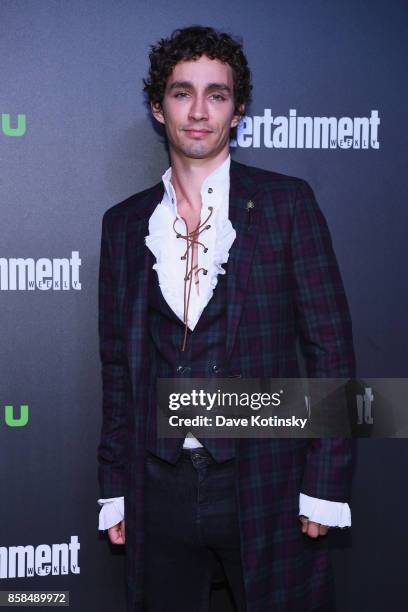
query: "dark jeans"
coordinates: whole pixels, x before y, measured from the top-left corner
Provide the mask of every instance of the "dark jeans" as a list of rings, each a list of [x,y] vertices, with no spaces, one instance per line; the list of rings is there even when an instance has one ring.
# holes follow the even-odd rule
[[[204,448],[190,450],[184,450],[177,464],[173,465],[161,459],[149,454],[146,460],[147,464],[146,533],[144,593],[144,612],[208,612],[213,569],[215,556],[222,563],[233,596],[237,612],[245,612],[245,597],[240,552],[240,544],[235,485],[235,463],[233,459],[220,464],[216,463]]]

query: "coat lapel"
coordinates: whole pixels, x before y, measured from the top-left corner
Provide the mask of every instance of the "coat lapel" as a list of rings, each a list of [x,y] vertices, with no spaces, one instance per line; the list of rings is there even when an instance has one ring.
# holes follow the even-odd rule
[[[259,230],[260,209],[261,203],[259,198],[257,201],[256,184],[249,174],[246,166],[231,159],[230,177],[229,218],[236,232],[236,238],[229,253],[227,277],[227,321],[226,358],[228,362],[234,343],[237,330],[241,316],[254,252]]]

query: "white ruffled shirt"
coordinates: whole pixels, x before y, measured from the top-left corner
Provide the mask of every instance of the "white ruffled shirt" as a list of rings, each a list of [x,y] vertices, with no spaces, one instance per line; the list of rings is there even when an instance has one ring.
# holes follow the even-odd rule
[[[227,273],[221,266],[228,261],[230,249],[236,237],[236,233],[229,219],[230,156],[204,180],[200,191],[202,200],[201,223],[208,217],[210,205],[214,208],[208,224],[212,226],[201,233],[199,239],[209,249],[205,252],[201,246],[198,250],[198,268],[205,268],[209,272],[205,275],[199,273],[199,294],[193,279],[191,290],[187,322],[189,329],[193,331],[202,313],[212,296],[217,283],[217,275]],[[145,238],[145,243],[155,256],[156,262],[153,266],[157,273],[159,283],[164,299],[176,315],[184,322],[184,289],[185,261],[180,259],[186,250],[186,241],[177,239],[175,230],[182,234],[186,234],[186,227],[178,212],[176,194],[171,181],[171,167],[161,176],[165,189],[162,201],[156,207],[149,220],[149,234]],[[299,515],[303,515],[316,522],[333,527],[351,527],[351,512],[348,504],[319,499],[300,493],[299,500]],[[124,517],[124,497],[97,500],[102,507],[99,516],[99,530],[105,530],[119,523]],[[183,448],[202,447],[201,443],[189,432],[184,440]],[[173,230],[173,221],[177,219]]]
[[[193,331],[204,309],[210,300],[217,283],[217,274],[225,274],[222,264],[227,262],[230,249],[236,237],[236,233],[228,217],[230,155],[222,164],[204,180],[200,191],[202,202],[200,224],[204,222],[210,214],[209,206],[214,209],[208,221],[209,228],[202,231],[198,239],[208,248],[206,252],[199,244],[197,266],[208,270],[207,274],[198,273],[199,287],[199,295],[197,292],[194,277],[191,288],[187,322],[189,329]],[[171,181],[171,166],[162,176],[165,192],[162,200],[155,209],[149,220],[149,235],[145,237],[145,243],[155,256],[156,262],[152,268],[157,271],[159,283],[164,299],[176,315],[184,322],[184,278],[186,270],[185,260],[180,259],[186,250],[186,242],[177,238],[176,232],[185,235],[187,231],[186,226],[178,212],[176,194]],[[173,231],[173,221],[177,219]]]

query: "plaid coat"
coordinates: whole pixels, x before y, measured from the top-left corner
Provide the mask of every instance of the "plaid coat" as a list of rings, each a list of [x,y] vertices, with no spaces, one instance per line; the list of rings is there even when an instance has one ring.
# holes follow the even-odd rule
[[[229,216],[238,235],[230,251],[227,278],[227,321],[226,350],[229,369],[246,377],[298,377],[297,337],[305,357],[308,377],[354,377],[354,357],[349,310],[326,222],[307,182],[231,161]],[[162,182],[109,209],[103,217],[99,285],[99,326],[103,389],[103,421],[98,456],[101,497],[125,496],[126,540],[126,569],[128,612],[142,612],[144,463],[149,365],[147,327],[147,290],[151,264],[144,238],[148,233],[148,220],[163,194]],[[236,478],[247,612],[304,612],[322,604],[330,597],[333,582],[326,538],[312,539],[302,533],[298,513],[299,492],[328,500],[345,502],[349,500],[352,452],[351,441],[343,439],[287,439],[242,439],[238,441]],[[248,212],[248,201],[254,203]]]

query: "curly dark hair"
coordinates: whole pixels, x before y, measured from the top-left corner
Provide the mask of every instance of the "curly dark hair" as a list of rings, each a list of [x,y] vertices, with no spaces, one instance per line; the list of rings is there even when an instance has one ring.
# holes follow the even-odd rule
[[[250,69],[242,48],[242,44],[226,33],[217,31],[210,27],[195,25],[173,31],[169,38],[162,38],[156,45],[152,45],[149,55],[150,63],[148,78],[143,80],[144,86],[143,90],[147,94],[149,102],[160,108],[164,97],[167,80],[176,64],[184,60],[197,60],[204,54],[211,59],[217,59],[230,65],[233,74],[235,114],[241,114],[239,108],[243,103],[246,107],[251,99],[252,86]],[[237,128],[233,128],[230,135],[235,136]]]

